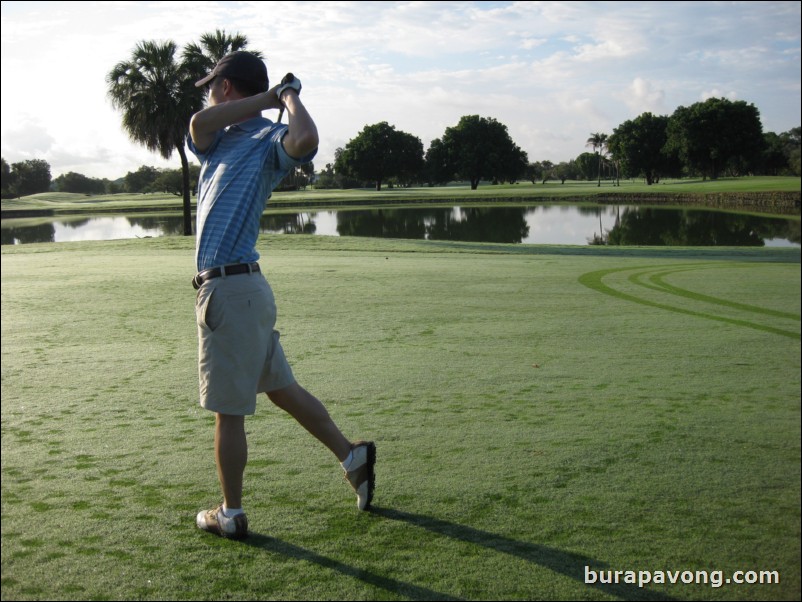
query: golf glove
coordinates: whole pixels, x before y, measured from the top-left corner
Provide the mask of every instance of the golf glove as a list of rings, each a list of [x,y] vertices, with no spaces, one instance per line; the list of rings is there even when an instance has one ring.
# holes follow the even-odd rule
[[[281,84],[276,93],[279,101],[283,106],[281,99],[282,95],[287,89],[291,89],[295,90],[297,94],[300,94],[301,88],[301,81],[292,74],[292,73],[288,73],[281,81]]]

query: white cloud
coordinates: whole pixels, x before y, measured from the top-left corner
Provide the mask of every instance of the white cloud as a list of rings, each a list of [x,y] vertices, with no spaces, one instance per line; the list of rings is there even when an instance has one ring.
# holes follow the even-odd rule
[[[520,43],[520,47],[526,50],[530,50],[538,47],[544,45],[548,41],[544,38],[535,38],[523,37]]]
[[[49,153],[54,145],[55,139],[44,125],[37,120],[31,120],[15,123],[3,131],[2,146],[3,156],[10,162],[37,158],[41,158]]]
[[[631,84],[627,89],[622,99],[636,116],[647,111],[656,114],[664,114],[668,111],[665,105],[665,92],[661,89],[656,89],[654,84],[650,81],[638,77],[633,80]]]
[[[734,101],[738,99],[738,96],[736,92],[731,90],[727,92],[722,91],[716,88],[708,91],[703,91],[699,96],[700,101],[705,101],[711,98],[725,98],[729,100]]]

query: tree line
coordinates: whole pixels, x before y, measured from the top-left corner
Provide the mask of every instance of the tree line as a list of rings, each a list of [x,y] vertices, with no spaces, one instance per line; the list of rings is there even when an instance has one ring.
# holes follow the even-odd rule
[[[46,161],[38,159],[19,162],[10,165],[2,158],[2,198],[14,198],[49,191],[75,193],[90,195],[103,194],[163,192],[182,195],[182,172],[178,169],[160,169],[149,166],[142,166],[134,172],[128,172],[124,177],[113,180],[106,178],[92,178],[76,172],[69,172],[52,179],[49,165]],[[196,187],[200,168],[196,165],[190,165],[190,176]]]
[[[424,154],[420,139],[385,122],[367,126],[343,147],[336,150],[334,164],[326,164],[317,181],[317,187],[340,188],[374,186],[378,191],[384,183],[401,186],[420,184],[436,185],[455,180],[469,181],[473,190],[484,180],[496,184],[524,179],[544,183],[549,180],[596,180],[600,187],[602,178],[618,182],[623,178],[643,178],[649,186],[664,177],[697,177],[715,179],[723,175],[800,175],[800,127],[779,134],[763,132],[758,110],[754,105],[722,98],[713,98],[685,107],[680,107],[670,116],[657,116],[647,112],[618,126],[610,135],[600,132],[592,133],[585,143],[594,151],[582,153],[572,160],[555,164],[548,160],[529,162],[527,155],[511,138],[506,126],[491,117],[463,116],[455,126],[447,128],[443,136],[434,140]]]
[[[106,178],[92,178],[76,172],[69,172],[52,179],[49,163],[43,160],[28,160],[10,165],[3,158],[2,163],[2,198],[16,198],[47,191],[84,194],[89,195],[131,193],[169,193],[180,197],[183,192],[183,173],[181,169],[158,168],[144,165],[120,178],[113,180]],[[314,178],[314,163],[310,162],[299,167],[286,176],[277,190],[304,190]],[[190,191],[191,195],[196,195],[200,171],[200,166],[194,163],[188,165]]]

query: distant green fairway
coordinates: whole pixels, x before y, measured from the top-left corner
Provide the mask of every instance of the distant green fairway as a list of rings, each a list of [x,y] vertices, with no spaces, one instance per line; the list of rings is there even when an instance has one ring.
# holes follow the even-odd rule
[[[198,407],[192,237],[2,247],[2,599],[352,599],[356,600],[489,599],[783,600],[800,599],[800,250],[782,249],[554,247],[298,236],[262,236],[262,263],[277,297],[282,342],[299,381],[323,400],[348,437],[375,439],[378,453],[375,511],[361,514],[334,458],[263,397],[255,417],[246,420],[250,447],[244,501],[253,535],[244,543],[218,539],[194,528],[195,513],[220,501],[212,448],[212,415]],[[610,571],[668,571],[679,581],[649,584],[584,582],[588,571],[606,578]],[[779,584],[736,584],[739,572],[775,571]],[[730,578],[731,583],[684,584],[681,575]]]
[[[684,179],[669,180],[650,186],[639,180],[622,180],[619,187],[605,180],[599,188],[596,181],[566,181],[563,185],[558,181],[551,180],[544,184],[527,182],[499,185],[482,184],[474,191],[467,185],[427,187],[368,189],[310,189],[294,192],[275,192],[268,206],[268,211],[286,211],[287,207],[304,209],[337,207],[357,203],[361,206],[376,206],[416,204],[479,204],[492,202],[519,203],[558,202],[562,201],[594,203],[600,195],[623,195],[634,202],[644,195],[656,194],[703,200],[706,195],[728,195],[733,200],[732,209],[739,209],[738,198],[753,193],[799,193],[801,180],[797,177],[760,177],[722,178],[716,181]],[[32,195],[18,199],[3,199],[2,210],[47,210],[57,214],[70,213],[90,214],[99,212],[154,211],[181,211],[181,197],[171,194],[130,194],[86,195],[74,193],[51,192]],[[799,209],[789,213],[798,217]]]

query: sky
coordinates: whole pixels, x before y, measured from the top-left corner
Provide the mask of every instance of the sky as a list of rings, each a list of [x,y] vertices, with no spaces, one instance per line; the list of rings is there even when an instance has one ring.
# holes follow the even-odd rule
[[[180,168],[177,152],[169,161],[131,141],[121,127],[121,115],[108,101],[106,77],[116,63],[129,59],[138,41],[175,41],[180,48],[217,29],[247,36],[250,48],[263,52],[272,84],[291,71],[303,82],[301,97],[317,124],[322,142],[314,164],[319,171],[367,125],[383,121],[420,138],[425,149],[465,115],[492,117],[506,125],[513,140],[528,154],[530,161],[567,161],[589,150],[585,142],[593,132],[611,133],[622,123],[647,111],[668,116],[676,109],[715,96],[756,105],[766,132],[782,133],[800,125],[800,2],[198,2],[2,2],[2,52],[0,56],[2,156],[8,163],[40,158],[49,162],[53,179],[72,170],[90,177],[116,179],[144,165]],[[276,110],[264,114],[276,120]]]

